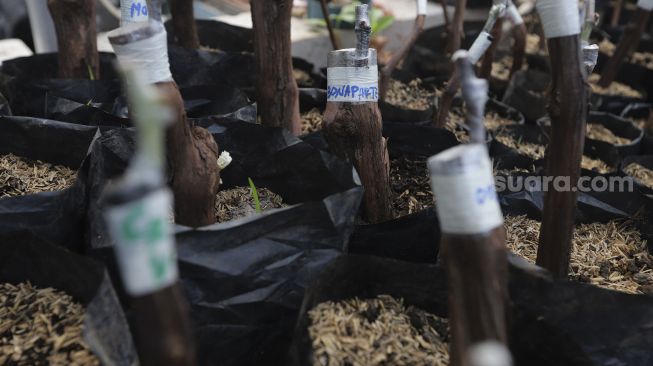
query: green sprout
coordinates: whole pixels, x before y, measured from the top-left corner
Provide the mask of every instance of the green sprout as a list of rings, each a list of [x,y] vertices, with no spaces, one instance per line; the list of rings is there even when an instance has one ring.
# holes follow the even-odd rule
[[[254,201],[255,207],[255,209],[257,213],[261,213],[262,211],[261,209],[259,197],[257,189],[254,183],[251,178],[248,177],[249,186],[250,188],[250,192]]]

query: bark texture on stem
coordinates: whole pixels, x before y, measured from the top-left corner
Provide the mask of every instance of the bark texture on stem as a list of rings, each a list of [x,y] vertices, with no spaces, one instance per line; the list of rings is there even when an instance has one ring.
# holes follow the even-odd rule
[[[627,25],[623,35],[613,55],[603,69],[601,77],[599,81],[599,85],[604,88],[608,87],[615,79],[621,65],[624,61],[638,46],[642,33],[645,32],[651,12],[640,8],[638,8],[632,22]]]
[[[169,2],[175,36],[179,45],[185,48],[196,49],[200,47],[200,44],[193,9],[193,0],[170,0]]]
[[[506,305],[508,301],[505,238],[504,227],[499,227],[485,234],[462,235],[443,234],[441,242],[442,258],[445,263],[449,285],[449,301],[451,332],[452,331],[451,366],[469,366],[467,351],[472,344],[488,340],[496,340],[502,343],[507,343],[506,316]]]
[[[257,101],[262,124],[274,127],[283,127],[297,135],[301,133],[299,106],[299,94],[297,84],[293,75],[293,70],[291,49],[290,27],[292,4],[292,0],[268,0],[264,1],[252,0],[251,5],[254,30],[254,48],[256,56],[257,70]]]
[[[141,364],[145,366],[191,366],[196,364],[195,351],[192,332],[190,328],[189,307],[178,283],[151,294],[134,298],[132,300],[137,347]]]
[[[510,72],[509,76],[509,80],[511,79],[515,72],[519,71],[522,69],[525,56],[526,52],[527,30],[526,25],[523,23],[514,27],[512,31],[514,37],[513,52],[513,61]]]
[[[449,33],[451,30],[451,21],[449,15],[447,5],[448,7],[447,0],[438,0],[441,6],[443,14],[443,16],[445,24],[445,28]]]
[[[170,104],[174,108],[175,118],[172,126],[168,128],[166,141],[170,180],[170,184],[174,193],[174,206],[176,223],[191,227],[197,227],[210,225],[216,222],[215,211],[215,203],[220,181],[220,176],[217,161],[219,156],[217,144],[210,133],[205,129],[198,126],[190,126],[187,119],[182,98],[175,82],[155,84]]]
[[[457,73],[455,71],[452,76],[448,81],[439,101],[438,106],[437,112],[433,116],[433,126],[440,128],[444,128],[449,120],[449,112],[451,108],[454,98],[460,86],[460,84]]]
[[[392,195],[390,187],[390,170],[389,157],[385,140],[382,135],[382,119],[377,103],[366,103],[358,104],[335,102],[328,102],[324,115],[324,134],[329,144],[330,151],[341,158],[352,162],[360,176],[364,189],[363,208],[365,218],[372,223],[382,222],[393,218],[392,205]]]
[[[327,3],[326,0],[320,0],[321,9],[323,14],[324,19],[326,24],[333,50],[337,50],[341,48],[337,37],[333,29],[333,26],[331,21]]]
[[[461,42],[463,34],[463,27],[465,12],[466,4],[466,0],[457,0],[453,19],[451,26],[451,31],[449,41],[447,44],[446,52],[450,54],[461,48]]]
[[[611,20],[610,25],[613,27],[617,27],[619,24],[624,0],[615,0],[613,4],[613,11]]]
[[[48,0],[48,7],[54,23],[59,51],[58,56],[58,77],[65,79],[99,79],[99,57],[97,49],[96,23],[95,25],[96,9],[95,0]]]
[[[497,19],[490,33],[495,41],[491,44],[484,54],[481,66],[479,77],[490,80],[489,79],[491,75],[492,66],[494,59],[494,53],[497,47],[498,41],[501,37],[502,33],[503,19]]]
[[[548,44],[552,69],[552,88],[549,112],[551,119],[551,132],[549,145],[546,154],[546,175],[556,177],[568,177],[573,188],[579,177],[584,144],[586,112],[588,99],[585,81],[581,68],[579,35],[548,39]],[[558,191],[552,189],[545,193],[543,215],[536,263],[549,270],[557,277],[567,277],[574,226],[577,193],[572,191]]]
[[[381,100],[384,100],[388,90],[392,74],[401,62],[407,55],[423,30],[426,16],[424,15],[418,15],[415,20],[413,29],[408,40],[405,41],[400,49],[396,51],[388,62],[381,71],[380,76],[380,92],[379,96]]]

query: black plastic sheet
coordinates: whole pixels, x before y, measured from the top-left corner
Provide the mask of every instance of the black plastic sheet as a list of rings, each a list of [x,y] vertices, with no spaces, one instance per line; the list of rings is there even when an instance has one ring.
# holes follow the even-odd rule
[[[201,46],[217,50],[229,52],[254,52],[253,45],[253,30],[250,28],[244,28],[215,20],[203,19],[195,19],[198,37]],[[168,41],[173,42],[176,38],[171,20],[165,23],[168,36]]]
[[[63,191],[43,193],[0,199],[0,240],[12,241],[28,232],[32,237],[47,241],[74,251],[81,251],[83,246],[82,236],[86,199],[86,188],[84,176],[84,169],[80,167],[97,132],[95,128],[33,118],[1,116],[0,121],[0,154],[12,154],[33,160],[39,160],[80,170],[73,186]]]
[[[358,185],[352,166],[323,151],[303,142],[284,130],[242,122],[219,122],[207,126],[221,150],[230,152],[233,161],[228,168],[221,172],[222,188],[227,189],[236,186],[248,186],[247,178],[251,178],[257,187],[265,187],[280,195],[286,204],[292,204],[323,199],[327,196],[348,190]],[[87,163],[89,168],[87,184],[89,192],[88,233],[87,244],[93,248],[111,246],[97,203],[107,182],[122,174],[134,150],[134,131],[130,129],[116,129],[103,134],[92,147],[92,151]]]
[[[321,201],[310,202],[262,215],[204,228],[196,231],[182,231],[177,236],[182,283],[191,304],[191,312],[201,365],[280,365],[290,343],[293,327],[305,289],[328,263],[345,251],[348,238],[352,230],[362,192],[361,188],[353,188],[342,193],[334,194]]]
[[[65,292],[85,307],[85,316],[83,336],[90,348],[104,365],[132,365],[139,362],[127,322],[111,282],[103,266],[93,260],[75,254],[49,243],[45,240],[31,236],[28,231],[23,234],[9,239],[0,236],[0,281],[16,284],[28,281],[34,286],[42,288],[51,287]]]
[[[653,328],[649,325],[653,301],[651,297],[622,294],[582,284],[565,281],[552,281],[545,271],[529,265],[517,258],[510,256],[509,290],[511,298],[509,312],[509,345],[516,365],[586,365],[649,364],[652,360],[649,350],[653,341]],[[340,258],[327,267],[310,288],[306,291],[287,364],[296,365],[306,365],[312,362],[312,350],[307,328],[310,323],[306,312],[323,301],[339,301],[354,297],[370,298],[385,294],[404,299],[404,304],[415,306],[435,315],[447,317],[447,288],[445,271],[435,264],[419,264],[379,258],[358,256],[348,256]]]

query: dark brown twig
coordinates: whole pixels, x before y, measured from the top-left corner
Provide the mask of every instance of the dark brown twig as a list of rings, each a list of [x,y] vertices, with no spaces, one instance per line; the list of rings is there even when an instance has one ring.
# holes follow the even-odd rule
[[[571,186],[574,187],[580,175],[580,168],[585,136],[585,122],[588,97],[580,59],[580,35],[549,38],[548,43],[552,69],[552,88],[549,112],[551,119],[551,132],[549,145],[546,154],[546,176],[569,180]],[[550,271],[553,275],[562,278],[566,277],[569,267],[572,234],[574,229],[577,192],[573,189],[565,190],[551,189],[545,193],[543,215],[536,263]]]
[[[299,105],[299,90],[293,74],[290,27],[292,6],[292,0],[251,0],[251,7],[254,30],[254,46],[257,68],[257,92],[258,96],[257,101],[262,124],[273,127],[283,127],[298,136],[301,132]]]
[[[390,183],[390,170],[389,159],[386,142],[382,135],[382,121],[377,102],[367,99],[362,102],[333,101],[329,100],[326,106],[323,125],[324,135],[329,144],[330,151],[341,158],[352,162],[360,177],[364,188],[363,209],[364,217],[370,222],[375,223],[385,221],[393,218]],[[371,29],[367,15],[366,5],[357,7],[357,16],[356,29],[358,37],[358,44],[354,51],[347,50],[335,51],[330,54],[329,67],[345,67],[365,69],[376,66],[376,51],[369,48],[369,36]],[[378,77],[375,72],[373,78]]]
[[[96,26],[95,22],[96,12],[96,5],[95,0],[48,0],[48,7],[54,22],[58,46],[58,77],[66,79],[99,79],[99,56],[97,50]]]
[[[185,48],[192,49],[198,49],[200,46],[199,37],[197,32],[197,28],[194,16],[193,4],[193,0],[169,0],[170,9],[175,36],[179,45]]]
[[[326,1],[327,0],[320,0],[320,3],[323,15],[328,31],[333,50],[337,50],[341,48],[338,40],[333,28],[333,25],[330,18],[330,15]]]
[[[404,42],[401,48],[395,52],[391,58],[381,71],[380,76],[380,99],[384,101],[388,90],[392,74],[402,60],[405,58],[423,30],[426,16],[424,15],[418,15],[415,20],[412,31],[408,40]]]
[[[628,24],[620,41],[613,55],[605,66],[598,84],[605,89],[615,80],[621,65],[626,57],[627,57],[637,48],[642,34],[645,30],[649,20],[651,12],[640,8],[638,8],[632,22]]]

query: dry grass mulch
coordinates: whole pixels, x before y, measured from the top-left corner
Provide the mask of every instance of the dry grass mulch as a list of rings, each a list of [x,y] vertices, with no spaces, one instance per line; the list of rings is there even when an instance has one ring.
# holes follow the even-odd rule
[[[632,221],[615,220],[605,223],[579,224],[576,228],[573,235],[569,278],[576,281],[588,283],[604,288],[632,294],[653,293],[653,257],[649,254],[646,241],[641,239],[641,235]],[[523,257],[531,263],[535,263],[541,222],[522,216],[506,216],[504,224],[506,231],[506,242],[508,249]]]
[[[384,101],[389,104],[407,109],[424,111],[428,109],[433,105],[435,93],[424,88],[423,88],[421,79],[416,79],[406,84],[392,78]]]
[[[386,295],[381,295],[372,299],[361,299],[355,298],[337,302],[326,302],[319,304],[308,313],[311,323],[308,330],[312,341],[313,351],[313,365],[320,366],[360,365],[371,366],[392,365],[401,366],[416,365],[445,366],[449,364],[449,345],[450,333],[447,320],[425,312],[412,306],[405,307],[402,300]]]
[[[225,222],[253,215],[257,213],[254,200],[249,187],[236,187],[231,189],[220,190],[217,195],[215,211],[218,223]],[[261,211],[264,212],[273,209],[287,207],[280,196],[265,188],[257,188]]]
[[[52,288],[37,288],[28,283],[23,283],[16,285],[5,283],[0,285],[0,365],[100,365],[99,361],[84,341],[82,335],[85,313],[83,306],[74,302],[71,296]]]
[[[0,156],[0,198],[20,196],[25,195],[49,191],[63,190],[73,185],[76,177],[76,172],[66,167],[37,161],[33,161],[10,154]]]
[[[623,169],[627,174],[636,179],[639,183],[652,189],[653,189],[653,171],[637,163],[631,163]]]

